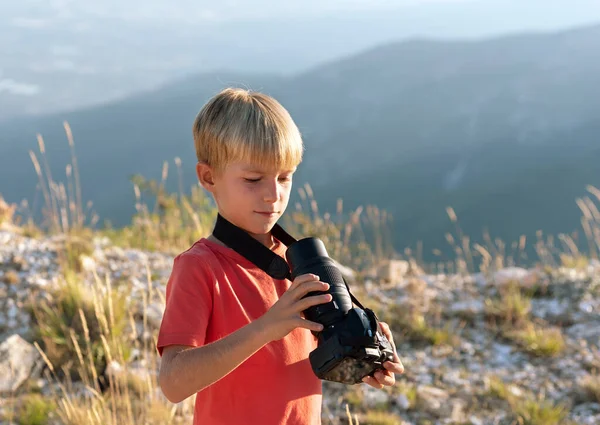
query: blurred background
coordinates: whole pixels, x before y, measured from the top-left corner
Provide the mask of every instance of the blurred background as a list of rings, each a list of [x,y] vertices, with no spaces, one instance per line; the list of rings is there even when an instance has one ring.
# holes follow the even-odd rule
[[[358,299],[390,325],[406,371],[386,390],[323,382],[323,425],[574,425],[598,425],[600,420],[600,0],[288,0],[209,1],[123,0],[0,0],[0,425],[156,425],[192,423],[194,396],[176,405],[165,400],[156,377],[161,359],[155,348],[174,256],[211,232],[216,213],[213,202],[196,182],[192,122],[206,100],[228,85],[272,94],[290,111],[304,137],[307,153],[294,179],[294,192],[283,222],[295,237],[315,235],[323,239],[331,256],[340,261]]]
[[[11,203],[27,199],[29,211],[42,208],[42,191],[28,150],[39,153],[38,134],[43,138],[46,160],[55,180],[65,179],[65,166],[72,159],[63,123],[69,122],[74,140],[84,204],[92,200],[98,226],[124,226],[136,211],[132,176],[160,180],[164,161],[181,160],[180,178],[171,172],[165,187],[187,191],[195,182],[191,121],[207,99],[226,86],[246,87],[273,95],[291,112],[305,139],[307,154],[295,180],[296,189],[308,183],[321,210],[334,212],[340,197],[347,212],[361,205],[375,205],[392,216],[387,242],[400,251],[409,248],[430,261],[454,255],[446,236],[457,226],[448,215],[456,214],[462,230],[473,242],[499,238],[509,245],[526,236],[528,245],[541,232],[552,235],[581,233],[581,212],[576,199],[589,195],[588,186],[600,184],[600,3],[595,1],[439,0],[223,1],[164,1],[4,0],[0,4],[0,192]],[[295,190],[290,209],[301,199]]]

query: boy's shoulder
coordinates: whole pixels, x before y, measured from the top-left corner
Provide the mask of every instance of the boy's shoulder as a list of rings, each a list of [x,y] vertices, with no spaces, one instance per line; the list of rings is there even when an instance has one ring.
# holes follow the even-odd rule
[[[176,263],[177,262],[182,260],[187,261],[195,261],[199,260],[211,262],[217,261],[217,258],[213,248],[211,249],[209,241],[205,238],[201,238],[193,243],[191,246],[177,254],[174,259]]]
[[[222,246],[208,238],[201,238],[192,244],[190,247],[176,255],[174,259],[175,263],[202,263],[207,266],[214,268],[223,265],[225,261],[230,262],[238,262],[239,258],[239,254],[227,247]]]

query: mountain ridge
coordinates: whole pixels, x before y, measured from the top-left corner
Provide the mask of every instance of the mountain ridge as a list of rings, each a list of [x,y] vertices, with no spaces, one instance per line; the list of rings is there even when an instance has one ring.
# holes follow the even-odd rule
[[[548,35],[500,37],[478,42],[437,43],[429,40],[425,49],[420,43],[402,42],[371,49],[293,76],[225,72],[194,75],[122,101],[63,114],[0,125],[0,157],[11,158],[0,161],[0,181],[20,181],[20,188],[0,186],[9,201],[35,190],[35,176],[26,150],[35,147],[35,133],[43,134],[54,175],[63,175],[69,153],[61,121],[68,120],[73,129],[83,182],[103,218],[109,218],[116,224],[124,224],[134,212],[133,190],[126,182],[133,173],[158,178],[163,161],[179,157],[183,160],[185,185],[194,184],[194,174],[191,165],[195,160],[191,130],[192,121],[204,102],[225,86],[241,86],[274,95],[290,112],[304,137],[307,153],[296,177],[297,186],[307,182],[313,186],[318,203],[331,210],[338,196],[348,199],[348,208],[371,202],[390,209],[400,228],[394,231],[396,247],[413,246],[419,239],[437,249],[453,226],[443,218],[446,206],[453,206],[459,215],[466,215],[465,233],[480,235],[484,218],[500,229],[499,234],[513,239],[516,222],[543,227],[546,221],[551,232],[569,232],[579,226],[574,199],[584,193],[586,184],[600,185],[600,171],[593,166],[599,155],[594,140],[600,133],[595,123],[600,105],[600,59],[593,55],[591,47],[600,43],[600,24],[587,27]],[[561,227],[533,203],[523,203],[519,190],[522,181],[528,182],[529,190],[547,195],[535,198],[542,205],[546,196],[556,196],[556,203],[544,204],[566,220]],[[522,202],[522,221],[500,212],[503,202]],[[536,182],[536,173],[542,173],[563,192],[553,195],[544,189],[543,182]],[[494,201],[486,192],[516,193]],[[568,205],[559,206],[558,200],[572,199]],[[581,170],[578,162],[592,169]]]

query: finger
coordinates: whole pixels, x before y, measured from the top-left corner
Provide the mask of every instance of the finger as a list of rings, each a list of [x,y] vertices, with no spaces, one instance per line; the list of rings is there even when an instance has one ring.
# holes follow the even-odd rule
[[[395,384],[395,376],[387,371],[376,371],[374,375],[375,379],[381,384],[385,386],[391,386]]]
[[[296,277],[290,286],[290,290],[293,286],[295,288],[303,283],[313,281],[317,281],[320,279],[318,275],[310,273],[307,273]]]
[[[383,365],[386,370],[391,372],[400,374],[404,373],[404,367],[402,363],[400,362],[391,362],[387,361]]]
[[[375,388],[380,389],[382,389],[384,386],[380,383],[373,377],[369,376],[365,376],[362,381],[368,385]]]
[[[388,324],[384,322],[380,322],[380,326],[383,333],[393,346],[394,343],[393,338],[393,336],[391,330]]]
[[[325,294],[323,295],[313,296],[301,299],[293,306],[294,312],[300,312],[305,310],[310,307],[317,305],[326,303],[332,300],[331,294]]]
[[[318,332],[322,331],[324,327],[323,326],[322,324],[304,319],[298,319],[296,323],[296,327],[307,329],[313,331]]]
[[[304,282],[295,288],[294,289],[291,294],[294,299],[301,299],[306,295],[311,292],[323,292],[329,290],[329,284],[325,282],[321,282],[317,280],[318,281],[312,281]]]
[[[380,322],[381,327],[382,331],[392,346],[394,354],[394,361],[395,363],[399,363],[403,371],[403,366],[400,358],[399,358],[391,330],[388,324],[384,322]]]

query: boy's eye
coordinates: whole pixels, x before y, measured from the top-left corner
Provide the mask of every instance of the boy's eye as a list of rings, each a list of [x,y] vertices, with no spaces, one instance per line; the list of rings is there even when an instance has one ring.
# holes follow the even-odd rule
[[[280,177],[279,180],[281,182],[287,182],[291,180],[291,176],[286,176],[284,177]]]
[[[251,183],[255,183],[261,180],[259,179],[261,178],[250,179],[252,178],[245,178],[244,180]]]

